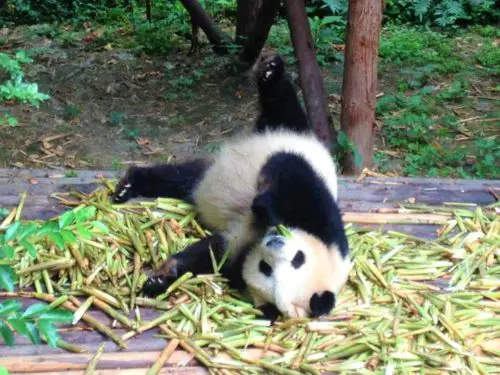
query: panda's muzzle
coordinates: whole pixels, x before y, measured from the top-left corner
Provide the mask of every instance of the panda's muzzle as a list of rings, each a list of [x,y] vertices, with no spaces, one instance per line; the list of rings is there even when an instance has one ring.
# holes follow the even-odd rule
[[[278,250],[282,248],[285,244],[285,238],[279,235],[269,235],[264,243],[267,248]]]

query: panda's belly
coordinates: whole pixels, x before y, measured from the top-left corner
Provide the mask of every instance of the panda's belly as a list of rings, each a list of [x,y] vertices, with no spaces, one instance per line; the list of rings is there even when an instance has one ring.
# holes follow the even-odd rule
[[[248,154],[228,147],[221,154],[207,172],[194,193],[194,199],[199,214],[203,222],[207,225],[220,231],[227,231],[230,223],[243,221],[245,216],[249,214],[251,205],[256,192],[256,183],[259,172],[266,159],[266,155],[252,153]]]

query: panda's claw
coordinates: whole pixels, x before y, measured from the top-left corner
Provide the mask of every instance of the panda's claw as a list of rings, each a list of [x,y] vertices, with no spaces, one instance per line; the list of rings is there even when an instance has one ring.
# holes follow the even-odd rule
[[[132,198],[133,198],[134,194],[133,193],[133,189],[131,184],[126,184],[122,189],[118,190],[116,190],[112,197],[114,203],[123,203],[127,201]]]
[[[164,292],[175,280],[173,280],[169,277],[163,276],[152,276],[147,279],[142,288],[143,295],[150,297],[154,297]]]

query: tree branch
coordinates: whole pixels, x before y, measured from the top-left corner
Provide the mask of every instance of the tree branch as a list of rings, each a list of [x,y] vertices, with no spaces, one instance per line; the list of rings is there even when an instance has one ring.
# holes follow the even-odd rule
[[[316,58],[314,46],[307,16],[305,10],[305,5],[303,0],[285,0],[288,23],[290,30],[296,57],[298,61],[300,84],[303,91],[307,111],[309,118],[318,137],[329,147],[333,147],[336,140],[334,136],[334,130],[330,123],[326,99],[326,95],[320,70]]]
[[[251,1],[239,0],[238,4],[244,3],[246,7],[241,6],[241,16],[238,12],[238,24],[241,24],[239,30],[237,26],[237,39],[243,46],[243,50],[240,57],[244,63],[252,64],[259,55],[267,39],[280,5],[280,0],[253,0]],[[249,13],[243,16],[243,10]],[[245,22],[247,23],[246,27],[242,24]],[[253,9],[248,7],[254,5]]]
[[[194,23],[195,23],[203,30],[212,46],[215,53],[222,55],[228,54],[228,45],[232,43],[232,39],[220,30],[217,25],[206,12],[197,0],[180,0],[183,5],[190,15]]]

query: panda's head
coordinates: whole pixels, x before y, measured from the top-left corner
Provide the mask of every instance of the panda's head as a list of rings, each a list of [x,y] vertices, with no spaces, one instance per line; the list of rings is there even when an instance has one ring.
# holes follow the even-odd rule
[[[263,274],[267,276],[272,274],[272,270],[278,267],[290,267],[297,270],[303,267],[307,267],[306,262],[306,252],[309,256],[316,251],[301,238],[300,234],[293,231],[285,235],[273,228],[267,233],[258,245],[262,259],[259,265]]]
[[[327,314],[333,309],[337,295],[347,280],[350,269],[350,261],[344,258],[335,245],[328,246],[314,236],[300,229],[290,228],[286,234],[275,229],[269,230],[256,247],[256,254],[259,254],[258,271],[260,275],[257,279],[261,277],[271,280],[274,284],[275,303],[279,306],[280,298],[283,306],[289,306],[293,305],[302,309],[308,316],[315,317]]]

